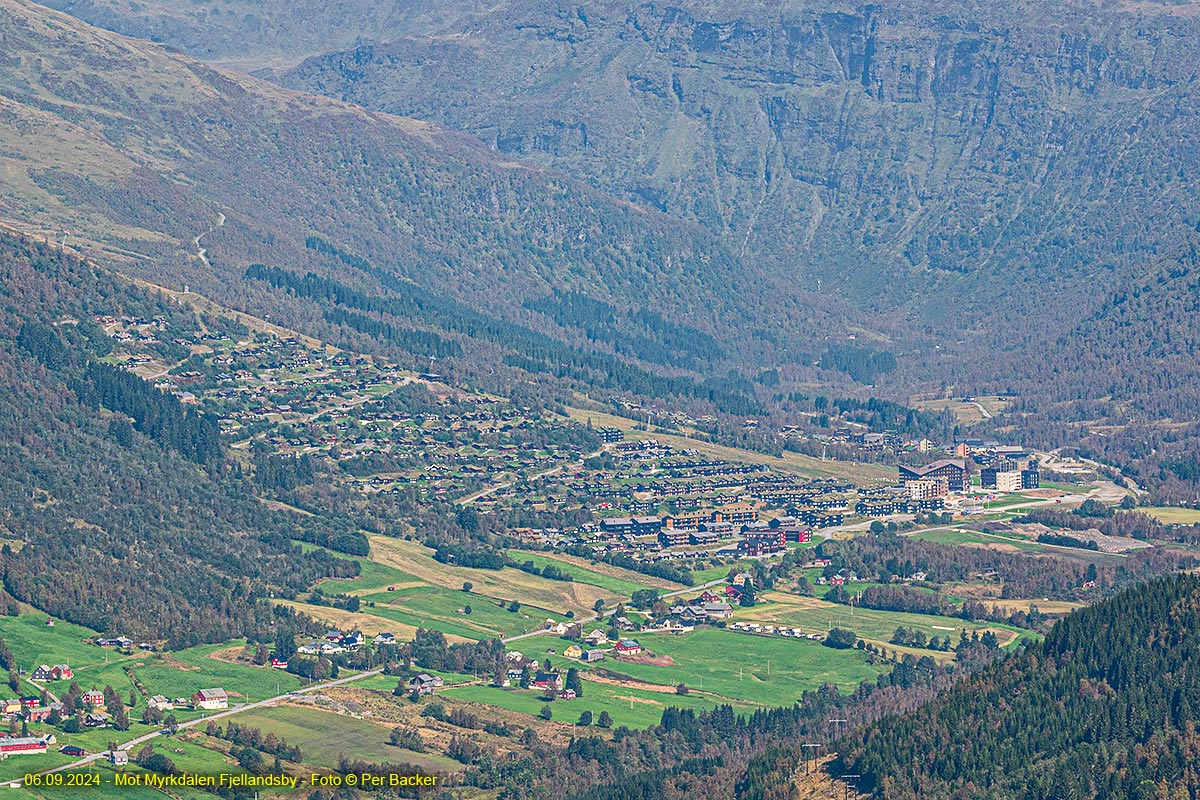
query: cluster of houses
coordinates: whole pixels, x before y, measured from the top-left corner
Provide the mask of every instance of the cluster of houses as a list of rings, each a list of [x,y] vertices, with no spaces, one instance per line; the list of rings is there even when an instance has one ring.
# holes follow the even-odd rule
[[[783,626],[778,626],[753,622],[745,622],[739,621],[728,624],[727,629],[740,632],[796,638],[803,638],[817,641],[824,640],[824,635],[817,633],[807,633],[798,628]]]
[[[44,682],[64,680],[69,680],[74,678],[73,670],[66,664],[61,664],[50,667],[44,664],[35,668],[30,674],[29,679],[36,682]]]
[[[55,709],[62,711],[63,707],[62,703],[52,703],[47,706],[42,706],[39,696],[26,696],[25,697],[0,700],[4,720],[10,723],[15,720],[23,719],[29,722],[43,722],[50,717]]]
[[[93,641],[97,646],[104,647],[115,647],[122,650],[132,650],[135,646],[135,641],[125,636],[118,636],[116,637],[100,637]],[[136,643],[137,648],[144,651],[152,651],[156,649],[156,645],[152,642],[144,641]]]
[[[670,608],[671,615],[676,618],[681,625],[705,623],[732,618],[733,609],[731,603],[739,601],[743,590],[739,585],[731,584],[723,587],[720,593],[707,588],[698,596],[681,605],[677,605]]]
[[[498,682],[498,686],[510,686],[516,683],[523,683],[528,675],[528,683],[530,687],[553,693],[563,699],[573,699],[577,696],[574,689],[564,689],[564,676],[556,670],[541,669],[541,663],[536,659],[529,658],[518,651],[511,651],[506,654],[506,669]]]
[[[322,640],[314,641],[297,648],[297,652],[304,655],[330,655],[357,651],[365,644],[366,638],[361,631],[355,630],[346,632],[335,630],[331,630],[326,633]],[[396,636],[388,631],[377,635],[372,640],[374,645],[397,644]],[[272,666],[279,666],[286,667],[286,662],[276,659],[272,659]]]

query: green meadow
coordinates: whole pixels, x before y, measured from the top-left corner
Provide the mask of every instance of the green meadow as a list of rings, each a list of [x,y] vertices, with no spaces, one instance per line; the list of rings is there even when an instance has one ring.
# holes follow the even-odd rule
[[[415,766],[450,771],[461,771],[461,765],[451,759],[426,753],[416,753],[389,744],[390,727],[347,716],[313,708],[286,705],[270,708],[256,709],[237,716],[236,722],[261,729],[264,733],[271,732],[300,747],[304,765],[334,768],[343,755],[372,762],[410,763]]]
[[[887,665],[869,663],[869,655],[857,650],[835,650],[807,640],[754,636],[720,629],[706,628],[678,636],[667,634],[638,634],[636,640],[659,656],[669,656],[674,663],[670,665],[634,663],[609,659],[591,667],[659,685],[674,686],[682,682],[688,687],[763,706],[789,705],[805,692],[828,683],[850,692],[864,680],[873,680]]]
[[[577,722],[582,712],[589,709],[595,718],[603,711],[607,711],[613,719],[614,727],[622,725],[632,728],[644,728],[660,723],[663,709],[670,707],[709,709],[723,701],[698,693],[692,693],[686,696],[607,685],[585,680],[583,684],[584,696],[569,700],[558,699],[549,704],[554,720],[573,724]],[[541,691],[494,687],[489,685],[474,685],[446,690],[438,693],[452,699],[482,703],[524,714],[537,715],[546,704],[541,698]]]

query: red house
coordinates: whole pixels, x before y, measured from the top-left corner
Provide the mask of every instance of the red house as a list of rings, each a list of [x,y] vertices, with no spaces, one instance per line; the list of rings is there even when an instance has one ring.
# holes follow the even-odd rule
[[[29,709],[27,713],[27,718],[29,722],[36,723],[44,722],[51,716],[52,708],[45,706],[38,707]]]
[[[95,707],[102,707],[105,703],[103,692],[92,690],[82,693],[82,699],[85,704]]]
[[[727,598],[741,598],[742,590],[739,586],[729,585],[724,588],[724,593]]]
[[[25,737],[21,738],[15,737],[0,738],[0,754],[6,755],[21,753],[46,753],[48,743],[45,738]]]
[[[74,676],[72,669],[66,664],[61,664],[53,667],[51,671],[52,680],[71,680]]]
[[[286,669],[288,665],[288,661],[284,659],[274,658],[270,658],[270,666],[277,669]]]
[[[617,642],[614,649],[618,655],[635,655],[642,653],[642,647],[637,641],[629,639],[622,639]]]

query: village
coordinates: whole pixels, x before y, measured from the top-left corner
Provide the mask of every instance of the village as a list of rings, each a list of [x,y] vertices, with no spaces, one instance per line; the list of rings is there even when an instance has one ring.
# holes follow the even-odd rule
[[[953,660],[953,651],[908,643],[899,631],[922,630],[922,641],[988,635],[1005,647],[1034,635],[1008,623],[855,608],[855,598],[875,581],[828,557],[821,545],[886,532],[926,538],[973,523],[1001,524],[1026,507],[1072,498],[1066,485],[1043,486],[1039,453],[985,439],[938,444],[867,433],[856,445],[904,452],[900,465],[819,471],[656,433],[598,411],[558,412],[453,387],[441,375],[336,350],[298,336],[211,318],[195,330],[175,330],[163,320],[97,316],[115,346],[108,360],[217,417],[229,446],[256,467],[282,465],[275,490],[290,487],[288,469],[308,463],[367,507],[393,499],[536,521],[505,530],[505,562],[486,569],[458,565],[416,539],[369,532],[360,578],[327,580],[302,597],[275,600],[330,627],[285,645],[236,641],[167,653],[160,641],[76,628],[30,611],[0,622],[0,636],[25,643],[13,674],[28,690],[3,703],[10,734],[0,739],[0,755],[37,754],[53,766],[102,752],[111,766],[125,768],[134,756],[111,742],[151,732],[171,739],[172,758],[231,763],[221,739],[196,727],[213,714],[233,713],[265,729],[298,735],[290,720],[361,731],[365,742],[388,737],[363,709],[438,737],[437,703],[475,714],[515,714],[551,737],[561,724],[647,727],[668,705],[699,710],[729,703],[739,712],[772,707],[827,684],[849,692],[906,657]],[[501,640],[504,666],[492,673],[454,671],[450,663],[415,661],[394,671],[416,639],[433,631],[452,646]],[[934,590],[915,566],[889,578],[893,585]],[[302,741],[321,765],[335,766],[337,757],[316,737]],[[354,681],[319,702],[306,692],[336,679]],[[972,574],[970,591],[993,592],[997,577]],[[419,747],[402,755],[420,761]]]

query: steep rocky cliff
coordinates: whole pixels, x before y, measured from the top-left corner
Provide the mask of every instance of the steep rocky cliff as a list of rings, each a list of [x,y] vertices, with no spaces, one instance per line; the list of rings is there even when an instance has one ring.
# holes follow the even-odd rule
[[[757,267],[755,277],[779,289],[794,285],[847,294],[869,307],[914,306],[928,322],[976,310],[987,327],[1020,335],[1005,319],[1052,302],[1067,287],[1077,296],[1121,280],[1146,257],[1193,231],[1200,209],[1187,188],[1196,176],[1195,26],[1186,7],[1146,8],[1147,13],[1035,4],[1019,10],[1005,4],[893,4],[865,7],[681,4],[545,4],[513,0],[488,13],[469,15],[434,36],[415,35],[309,60],[279,78],[282,82],[381,109],[432,119],[473,133],[499,150],[585,177],[599,187],[708,226]],[[920,299],[931,288],[948,293],[932,304]],[[1019,286],[997,310],[996,292]]]

